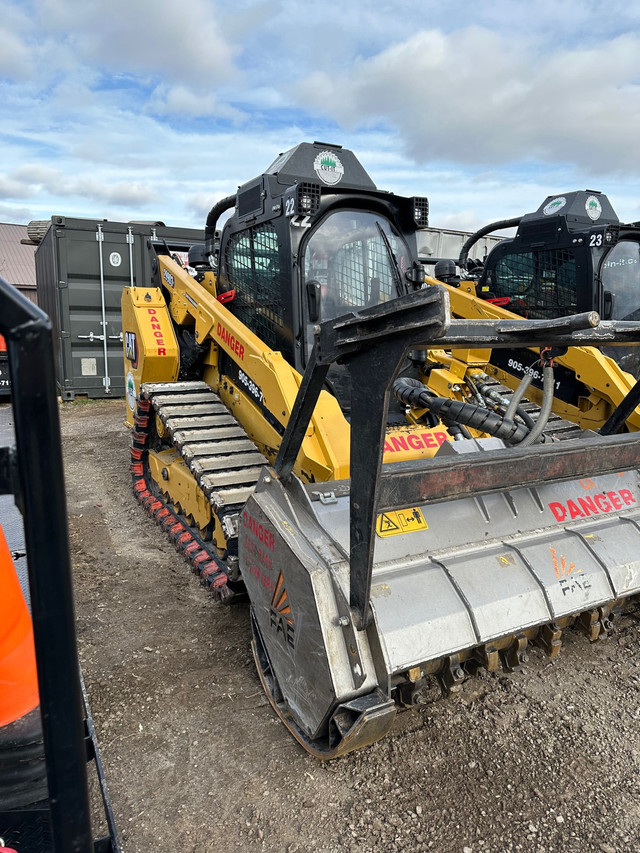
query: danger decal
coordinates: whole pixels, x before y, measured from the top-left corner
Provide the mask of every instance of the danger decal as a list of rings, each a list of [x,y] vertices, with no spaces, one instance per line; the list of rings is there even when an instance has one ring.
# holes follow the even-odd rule
[[[260,542],[267,548],[272,551],[275,551],[275,542],[274,535],[248,513],[249,512],[244,511],[242,516],[243,526],[247,528],[253,535]]]
[[[273,590],[273,582],[267,573],[251,559],[247,557],[245,560],[246,568],[259,582],[264,588],[266,590],[270,592]]]
[[[244,360],[244,346],[232,333],[219,322],[218,321],[216,329],[216,335],[219,340],[228,346],[230,350],[238,356],[242,360]]]
[[[609,491],[578,497],[562,502],[558,501],[550,502],[548,506],[556,521],[561,522],[619,511],[627,507],[636,505],[636,498],[629,489],[621,489],[617,491]]]
[[[265,552],[263,548],[252,540],[249,536],[245,534],[243,542],[246,549],[259,560],[260,563],[264,565],[268,569],[270,569],[272,564],[272,558]]]
[[[155,308],[146,308],[147,312],[150,316],[151,323],[150,327],[157,346],[157,356],[166,356],[166,347],[163,330]]]
[[[437,448],[447,441],[449,437],[445,432],[434,432],[418,434],[414,433],[406,435],[394,435],[387,438],[384,445],[384,453],[390,453],[402,451],[419,450],[427,448]]]

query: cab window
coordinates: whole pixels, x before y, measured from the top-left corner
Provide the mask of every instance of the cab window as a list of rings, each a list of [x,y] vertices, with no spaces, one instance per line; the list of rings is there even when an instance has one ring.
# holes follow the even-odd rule
[[[640,318],[640,243],[628,241],[620,241],[608,254],[602,266],[601,277],[603,290],[611,292],[614,296],[613,309],[613,319],[626,320],[636,320]]]
[[[400,295],[401,279],[409,263],[409,249],[386,218],[368,212],[343,210],[330,214],[314,232],[307,243],[304,260],[305,282],[316,281],[321,285],[321,320],[330,319],[351,310],[375,305]]]
[[[502,257],[491,272],[490,280],[486,283],[491,297],[508,297],[509,301],[505,306],[509,311],[534,319],[551,319],[577,313],[576,264],[574,253],[570,250],[558,249],[513,254]]]

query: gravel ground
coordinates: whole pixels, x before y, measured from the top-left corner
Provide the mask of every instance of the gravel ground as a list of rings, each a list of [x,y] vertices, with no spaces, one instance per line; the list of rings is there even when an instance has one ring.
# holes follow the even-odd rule
[[[525,672],[507,676],[488,674],[468,680],[455,698],[430,702],[398,715],[391,733],[376,745],[326,764],[307,756],[277,720],[260,687],[250,651],[248,607],[214,605],[178,554],[133,499],[128,471],[128,438],[122,401],[93,401],[60,406],[80,656],[124,853],[210,853],[258,853],[435,851],[439,853],[590,853],[640,852],[640,688],[639,623],[633,615],[626,617],[613,637],[591,646],[581,635],[568,634],[559,660],[552,662],[534,648]]]

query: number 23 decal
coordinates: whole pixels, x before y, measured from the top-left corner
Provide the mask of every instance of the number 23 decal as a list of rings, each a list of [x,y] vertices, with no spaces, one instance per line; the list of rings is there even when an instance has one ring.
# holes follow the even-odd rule
[[[590,235],[589,247],[601,247],[603,244],[603,237],[602,233],[599,233]]]

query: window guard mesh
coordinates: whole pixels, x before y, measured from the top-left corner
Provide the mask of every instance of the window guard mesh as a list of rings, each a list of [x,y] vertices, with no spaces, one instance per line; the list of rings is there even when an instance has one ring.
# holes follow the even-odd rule
[[[361,240],[345,244],[336,254],[334,274],[338,297],[344,306],[363,306],[388,300],[394,294],[394,282],[385,245],[380,237],[373,237],[365,241]],[[395,240],[390,240],[393,250]]]
[[[508,255],[500,259],[491,273],[491,280],[487,283],[493,296],[498,297],[508,296],[511,301],[504,307],[517,314],[534,319],[550,319],[576,313],[577,309],[576,278],[576,266],[574,252],[564,249],[554,249]]]
[[[283,310],[277,234],[273,226],[268,223],[244,231],[232,236],[227,244],[225,255],[228,281],[236,291],[235,299],[230,304],[234,314],[269,347],[276,349],[280,346],[278,332],[283,326]]]

